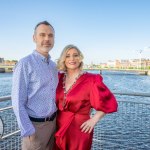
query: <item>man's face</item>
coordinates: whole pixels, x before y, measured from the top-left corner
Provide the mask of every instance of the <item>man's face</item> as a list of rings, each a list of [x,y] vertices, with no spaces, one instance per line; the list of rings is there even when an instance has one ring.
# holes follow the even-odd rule
[[[33,39],[36,44],[36,50],[40,53],[45,56],[47,56],[50,50],[53,48],[54,44],[54,32],[53,28],[47,25],[42,24],[38,26],[33,36]]]

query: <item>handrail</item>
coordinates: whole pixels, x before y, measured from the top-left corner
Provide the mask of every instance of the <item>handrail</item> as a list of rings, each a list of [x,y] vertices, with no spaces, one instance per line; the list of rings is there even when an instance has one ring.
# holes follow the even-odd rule
[[[132,102],[130,98],[125,98],[124,100],[124,96],[123,99],[118,97],[117,101],[119,102],[119,106],[125,106],[128,107],[128,106],[133,108],[133,106],[137,106],[143,109],[144,111],[145,107],[147,111],[150,105],[150,100],[149,102],[150,94],[148,93],[137,93],[131,92],[133,93],[127,92],[118,92],[112,91],[112,93],[116,96],[121,95],[122,97],[123,95],[130,96],[136,96],[134,97],[138,96],[138,97],[137,98],[138,99],[139,96],[139,98],[140,99],[142,98],[140,97],[148,97],[148,102],[147,99],[143,101],[134,99]],[[20,131],[17,125],[16,124],[14,125],[18,128],[14,128],[10,133],[10,130],[7,131],[5,128],[6,133],[2,134],[1,139],[0,137],[0,142],[1,140],[4,141],[8,139],[6,138],[11,138],[13,136],[17,137],[16,143],[21,141],[20,136]],[[4,108],[0,108],[0,112],[3,113],[4,110],[12,109],[12,107],[10,103],[9,102],[9,106],[4,106],[6,107],[0,106],[2,107]],[[4,97],[0,97],[0,102],[5,102],[3,101],[11,100],[11,96],[2,96]],[[94,137],[93,140],[96,143],[102,142],[100,141],[102,140],[96,137]],[[135,105],[124,105],[124,102],[128,102],[125,104],[131,103],[135,103]],[[123,115],[126,113],[127,113],[129,112],[125,110],[127,109],[123,109],[122,111]],[[134,107],[134,109],[139,109],[136,107]],[[7,120],[6,118],[5,123]],[[145,105],[140,105],[143,104]],[[96,131],[99,133],[97,130]],[[121,108],[123,107],[119,107]],[[148,110],[147,112],[149,112]],[[139,113],[141,113],[140,111]],[[97,129],[99,129],[98,127]],[[149,105],[146,105],[147,104]],[[97,136],[97,133],[96,134]]]
[[[121,95],[134,96],[149,97],[150,97],[150,94],[148,93],[139,93],[131,92],[133,93],[125,92],[117,92],[113,91],[113,94],[117,95]],[[9,134],[3,136],[1,139],[4,139],[15,134],[19,133],[20,131],[21,130],[16,130],[18,131],[15,131]],[[0,102],[4,101],[11,100],[11,96],[2,96],[4,97],[0,97]],[[11,106],[7,106],[9,107],[1,108],[0,107],[0,111],[3,111],[8,109],[12,109],[14,107]],[[132,101],[128,100],[124,100],[127,102],[133,103],[132,102]],[[149,102],[144,102],[142,101],[143,104],[149,104]],[[137,101],[135,102],[138,103],[142,103]],[[123,100],[117,100],[120,101],[125,101]],[[134,103],[135,103],[134,101],[133,104]]]
[[[131,92],[133,93],[125,92],[117,92],[113,91],[113,94],[118,95],[123,95],[134,96],[149,97],[150,97],[150,94],[148,93],[139,93]],[[20,131],[21,130],[16,130],[18,131],[15,131],[9,134],[3,136],[1,139],[4,139],[15,134],[19,133]],[[4,97],[0,97],[0,102],[4,101],[11,100],[11,96],[2,96]],[[8,109],[12,109],[14,107],[10,106],[7,106],[9,107],[1,108],[0,107],[0,111],[3,111]],[[131,102],[133,101],[128,100],[124,100],[127,102],[133,103]],[[149,102],[144,102],[142,101],[143,104],[149,104]],[[136,101],[136,103],[141,103],[137,101]],[[123,100],[117,100],[120,101],[125,101]]]
[[[146,97],[150,97],[150,93],[139,93],[131,92],[133,93],[125,92],[113,92],[113,94],[118,95],[122,95],[135,96],[139,96]]]
[[[12,136],[20,132],[20,130],[16,130],[18,131],[15,131],[11,133],[7,134],[1,137],[3,138],[0,139],[4,139],[10,136]]]
[[[14,107],[10,106],[7,106],[9,107],[1,108],[0,107],[0,111],[3,111],[8,109],[12,109]]]
[[[135,92],[130,93],[132,92],[118,92],[112,91],[113,94],[118,95],[122,95],[135,96],[148,97],[150,97],[150,93],[143,93],[137,92],[139,93]],[[0,102],[8,100],[11,100],[11,96],[4,96],[0,97]]]
[[[11,96],[2,96],[4,97],[0,97],[0,102],[4,101],[12,99],[11,98]]]

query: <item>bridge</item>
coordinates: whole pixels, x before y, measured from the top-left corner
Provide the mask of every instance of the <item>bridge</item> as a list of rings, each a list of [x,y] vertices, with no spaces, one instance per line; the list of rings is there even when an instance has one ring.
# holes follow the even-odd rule
[[[11,72],[13,71],[14,65],[0,65],[0,73]]]
[[[129,69],[125,68],[127,69],[121,68],[122,69],[118,68],[84,68],[84,70],[99,70],[101,74],[104,70],[112,71],[116,71],[125,72],[131,72],[136,73],[140,75],[150,75],[150,70],[146,69],[148,70],[142,69]]]
[[[113,68],[82,68],[85,70],[99,70],[101,74],[103,70],[114,71],[123,71],[130,72],[134,72],[140,75],[150,75],[150,70],[138,69],[127,69]],[[0,73],[11,72],[13,72],[14,65],[0,65]]]

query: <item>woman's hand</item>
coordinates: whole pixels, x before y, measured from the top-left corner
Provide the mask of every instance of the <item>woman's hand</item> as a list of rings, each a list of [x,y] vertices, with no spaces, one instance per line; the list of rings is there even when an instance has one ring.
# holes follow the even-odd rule
[[[91,133],[91,132],[96,124],[96,122],[92,119],[94,118],[92,118],[88,120],[83,123],[80,127],[82,132],[87,133]]]
[[[82,132],[87,133],[91,133],[91,132],[96,124],[105,114],[104,112],[100,111],[96,111],[95,115],[90,119],[84,122],[80,127]]]

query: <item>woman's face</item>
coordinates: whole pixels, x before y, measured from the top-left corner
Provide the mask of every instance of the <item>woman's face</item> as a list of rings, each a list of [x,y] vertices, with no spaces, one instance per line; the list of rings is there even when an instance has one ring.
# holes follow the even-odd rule
[[[66,54],[65,64],[68,71],[68,69],[74,70],[79,69],[80,63],[81,63],[80,56],[78,52],[75,48],[73,48],[69,50]]]

